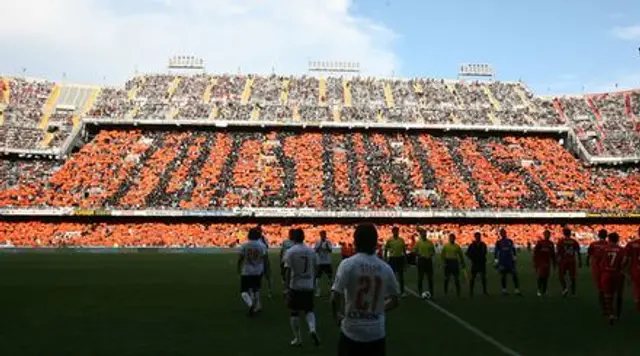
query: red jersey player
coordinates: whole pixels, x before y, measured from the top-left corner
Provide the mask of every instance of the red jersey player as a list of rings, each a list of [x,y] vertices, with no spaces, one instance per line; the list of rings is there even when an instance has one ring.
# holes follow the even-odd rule
[[[555,254],[555,248],[553,242],[550,240],[551,234],[549,230],[545,230],[543,234],[544,238],[536,243],[533,252],[533,261],[536,272],[538,292],[537,294],[539,297],[546,295],[551,268],[555,263],[556,259]]]
[[[620,316],[622,301],[622,295],[624,276],[622,272],[625,261],[625,250],[618,245],[619,236],[616,232],[608,234],[609,243],[601,249],[601,258],[599,258],[600,284],[600,288],[604,294],[604,309],[605,315],[608,315],[611,324]],[[615,295],[617,298],[617,306],[615,315],[613,308],[613,299]]]
[[[638,238],[630,242],[626,245],[625,250],[626,255],[630,269],[630,273],[631,279],[633,283],[634,289],[634,300],[637,310],[640,311],[640,227],[638,230]]]
[[[599,293],[599,302],[604,309],[604,294],[600,287],[600,280],[599,259],[601,255],[601,250],[608,244],[607,239],[608,234],[606,230],[603,229],[598,232],[598,240],[591,243],[588,248],[586,264],[591,267],[591,274],[594,281],[596,287]]]
[[[568,272],[571,282],[571,294],[576,295],[576,259],[578,263],[578,267],[581,267],[582,263],[580,252],[580,246],[578,242],[571,237],[572,233],[570,229],[564,227],[563,232],[563,238],[557,242],[558,269],[559,273],[560,282],[563,289],[563,296],[567,297],[568,293],[567,285],[565,277]]]

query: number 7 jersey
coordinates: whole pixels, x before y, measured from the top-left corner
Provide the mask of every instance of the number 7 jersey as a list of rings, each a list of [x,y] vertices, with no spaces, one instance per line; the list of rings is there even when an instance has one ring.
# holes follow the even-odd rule
[[[289,288],[293,290],[315,290],[315,285],[316,267],[318,264],[318,258],[315,250],[308,247],[303,244],[295,244],[294,246],[287,250],[283,258],[283,265],[291,270],[291,275]]]
[[[385,337],[385,316],[384,307],[386,297],[399,294],[398,284],[394,274],[388,264],[376,256],[360,253],[342,261],[338,268],[332,290],[345,295],[345,317],[342,322],[341,328],[343,333],[352,340],[360,342],[368,342],[378,340]]]

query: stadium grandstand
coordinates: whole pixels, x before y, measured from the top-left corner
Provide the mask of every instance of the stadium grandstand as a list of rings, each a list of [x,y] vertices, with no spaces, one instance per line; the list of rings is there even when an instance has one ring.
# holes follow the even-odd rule
[[[312,229],[326,228],[335,242],[351,235],[346,233],[354,219],[394,220],[411,236],[417,223],[424,224],[436,235],[456,230],[467,243],[474,229],[482,229],[493,239],[501,224],[513,224],[511,233],[520,244],[539,236],[546,226],[559,232],[560,224],[569,223],[588,241],[601,226],[614,223],[625,239],[637,230],[640,205],[640,90],[575,96],[537,97],[523,83],[492,80],[391,79],[349,76],[210,75],[149,74],[136,76],[120,87],[84,86],[15,77],[0,77],[0,215],[0,235],[5,244],[15,246],[234,246],[249,224],[262,221],[277,245],[290,224],[302,224]]]

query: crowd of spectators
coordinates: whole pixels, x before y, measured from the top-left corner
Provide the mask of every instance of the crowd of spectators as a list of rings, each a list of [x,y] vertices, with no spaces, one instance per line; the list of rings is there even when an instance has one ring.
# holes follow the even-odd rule
[[[640,173],[638,169],[609,169],[587,168],[555,139],[534,137],[433,136],[425,133],[351,132],[272,132],[134,131],[101,131],[93,141],[86,145],[46,182],[26,182],[26,191],[42,191],[30,201],[21,198],[20,187],[0,192],[0,206],[40,206],[144,209],[148,208],[227,209],[238,207],[273,207],[312,208],[329,210],[442,209],[527,210],[627,212],[640,211]]]
[[[235,247],[246,241],[246,232],[255,225],[248,224],[218,223],[94,223],[40,222],[36,221],[14,222],[0,222],[0,244],[7,246],[24,247],[200,247]],[[493,246],[498,238],[498,231],[503,227],[518,246],[523,247],[540,239],[544,230],[549,229],[554,240],[561,236],[562,226],[554,224],[510,224],[506,225],[490,224],[427,224],[423,225],[407,224],[382,224],[378,226],[380,244],[391,237],[391,229],[398,226],[400,236],[408,243],[413,238],[418,239],[418,227],[427,231],[427,237],[439,247],[447,241],[447,234],[454,233],[457,237],[457,242],[464,246],[470,244],[476,231],[480,231],[489,246]],[[352,243],[354,225],[346,224],[269,224],[260,225],[270,247],[279,247],[291,228],[304,228],[309,244],[319,239],[319,231],[326,231],[328,240],[336,247],[341,243]],[[603,228],[619,233],[623,244],[635,238],[640,225],[635,224],[625,225],[576,224],[568,226],[581,245],[585,246],[596,239],[597,231]]]
[[[305,121],[382,122],[442,124],[532,126],[563,125],[567,124],[574,128],[587,151],[594,156],[632,156],[640,154],[639,93],[631,92],[541,99],[536,97],[521,83],[493,81],[450,81],[420,78],[407,80],[360,77],[330,77],[325,79],[306,76],[207,75],[179,76],[169,74],[140,75],[125,83],[125,89],[103,88],[86,116],[113,119],[163,120],[180,119],[189,120],[213,118],[219,120]],[[5,126],[36,128],[42,118],[44,105],[51,94],[53,83],[12,78],[9,86],[10,100],[4,109]],[[21,148],[38,148],[26,142],[11,142]],[[60,137],[54,137],[54,145],[64,140]]]

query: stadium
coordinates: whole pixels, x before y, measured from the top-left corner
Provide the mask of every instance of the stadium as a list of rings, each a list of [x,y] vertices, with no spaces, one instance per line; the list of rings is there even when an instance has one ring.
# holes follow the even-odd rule
[[[287,310],[281,281],[273,276],[262,314],[249,319],[238,296],[237,251],[252,227],[260,226],[268,244],[273,274],[277,275],[278,253],[292,228],[303,228],[308,244],[314,244],[322,230],[328,234],[337,267],[340,247],[352,244],[355,225],[365,222],[375,223],[383,246],[396,226],[407,244],[414,243],[421,229],[440,251],[451,233],[465,249],[477,231],[492,249],[502,228],[517,245],[522,298],[500,295],[497,273],[489,269],[489,296],[469,296],[465,281],[461,298],[442,292],[442,267],[436,262],[434,300],[423,300],[417,292],[414,266],[405,271],[408,294],[388,317],[388,353],[468,355],[636,355],[640,314],[634,310],[631,283],[624,284],[624,314],[614,327],[608,327],[598,309],[597,290],[586,267],[578,270],[578,295],[564,299],[554,272],[548,297],[538,298],[531,249],[548,229],[555,242],[567,227],[585,252],[601,229],[619,233],[621,246],[640,237],[640,90],[546,96],[536,95],[524,81],[499,80],[489,64],[462,64],[457,78],[402,78],[364,75],[355,61],[311,61],[306,75],[207,73],[202,59],[190,56],[171,57],[166,73],[137,74],[120,85],[84,85],[17,75],[0,75],[0,294],[0,304],[5,307],[0,328],[0,347],[4,355],[60,354],[185,355],[212,353],[223,355],[334,355],[340,330],[331,319],[328,285],[322,279],[316,305],[321,347],[290,348]]]

